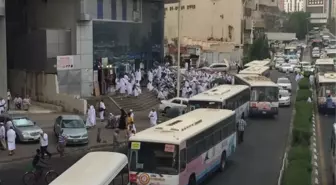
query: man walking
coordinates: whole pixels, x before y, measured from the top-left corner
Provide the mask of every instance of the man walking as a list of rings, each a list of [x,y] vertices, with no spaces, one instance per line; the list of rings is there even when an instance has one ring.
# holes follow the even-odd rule
[[[238,133],[238,144],[242,143],[244,140],[244,132],[245,128],[247,125],[246,121],[244,119],[244,115],[242,115],[240,121],[239,119],[237,127]]]
[[[61,130],[58,138],[58,144],[57,149],[60,155],[60,157],[63,157],[64,155],[66,144],[67,137],[63,134],[63,130]]]
[[[51,158],[51,154],[48,150],[47,147],[48,149],[48,137],[47,133],[43,132],[41,132],[40,137],[40,146],[41,154],[41,158],[44,159],[44,155],[46,154],[50,157],[48,158]]]

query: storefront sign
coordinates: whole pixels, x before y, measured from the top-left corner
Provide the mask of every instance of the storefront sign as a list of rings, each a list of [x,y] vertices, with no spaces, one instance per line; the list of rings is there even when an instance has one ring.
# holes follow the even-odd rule
[[[57,56],[57,70],[66,70],[73,69],[74,67],[74,57],[70,55],[66,56]]]

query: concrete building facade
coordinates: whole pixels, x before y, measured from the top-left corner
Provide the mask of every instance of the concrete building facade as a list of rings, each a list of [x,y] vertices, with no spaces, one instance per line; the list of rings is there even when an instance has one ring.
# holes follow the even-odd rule
[[[285,0],[285,6],[284,4],[285,12],[295,12],[304,11],[304,0]]]
[[[130,66],[128,70],[139,67],[139,63],[145,63],[149,67],[153,60],[159,60],[163,58],[163,32],[164,5],[163,1],[133,0],[11,0],[6,2],[6,8],[7,16],[5,20],[1,14],[1,3],[5,0],[0,0],[0,70],[6,69],[6,52],[9,69],[8,76],[12,93],[27,93],[34,99],[42,101],[65,105],[77,104],[70,100],[73,96],[64,99],[66,91],[76,89],[75,95],[82,97],[91,96],[94,88],[95,78],[95,71],[101,63],[102,59],[107,60],[109,65],[113,65],[116,72],[125,72],[125,66]],[[59,69],[58,56],[66,56],[67,60],[61,61],[68,63],[67,68]],[[1,90],[1,95],[6,95],[7,86],[5,78],[1,78],[0,82]],[[7,52],[2,48],[6,48],[5,38],[7,38]],[[81,110],[85,103],[78,103]],[[66,81],[67,85],[61,85],[61,81]],[[8,75],[4,71],[0,75]]]
[[[2,97],[6,97],[7,95],[7,62],[6,39],[6,27],[5,8],[5,2],[4,0],[0,0],[0,96]]]
[[[181,37],[187,36],[196,40],[221,40],[225,42],[229,42],[240,45],[242,41],[241,40],[243,13],[242,1],[222,0],[207,1],[197,0],[183,0],[181,3]],[[178,3],[165,3],[165,39],[170,40],[177,38],[178,30]]]

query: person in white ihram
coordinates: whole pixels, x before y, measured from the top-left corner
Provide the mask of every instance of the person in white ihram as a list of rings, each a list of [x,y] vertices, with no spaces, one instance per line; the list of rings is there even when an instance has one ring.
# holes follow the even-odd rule
[[[13,155],[16,148],[16,134],[14,130],[13,131],[13,127],[10,127],[8,131],[7,132],[7,143],[9,154],[9,155]]]
[[[104,103],[102,99],[99,104],[99,112],[100,118],[103,123],[104,120],[104,113],[106,108]]]
[[[156,113],[155,109],[152,109],[150,112],[148,118],[149,116],[150,122],[150,127],[156,126],[157,124],[157,111]]]
[[[93,105],[91,105],[88,111],[87,115],[86,126],[90,128],[90,127],[94,127],[96,124],[96,113],[95,109]]]

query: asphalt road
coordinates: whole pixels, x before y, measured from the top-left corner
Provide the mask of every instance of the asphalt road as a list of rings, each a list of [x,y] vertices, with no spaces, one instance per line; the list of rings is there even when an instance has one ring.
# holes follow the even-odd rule
[[[245,137],[245,142],[239,146],[229,163],[225,173],[215,175],[206,182],[206,184],[211,185],[275,185],[277,181],[287,140],[292,112],[292,107],[280,109],[278,117],[274,119],[258,119],[248,120],[248,126]],[[5,165],[0,167],[0,179],[2,179],[3,183],[2,185],[21,185],[22,183],[21,177],[25,172],[30,162],[22,162]],[[75,154],[61,158],[55,157],[49,161],[53,169],[60,173],[64,171],[79,159],[84,154]],[[274,81],[280,76],[285,76],[273,70],[271,77]],[[42,181],[39,185],[45,185]],[[296,88],[294,83],[293,89]],[[293,98],[296,96],[293,93]]]

